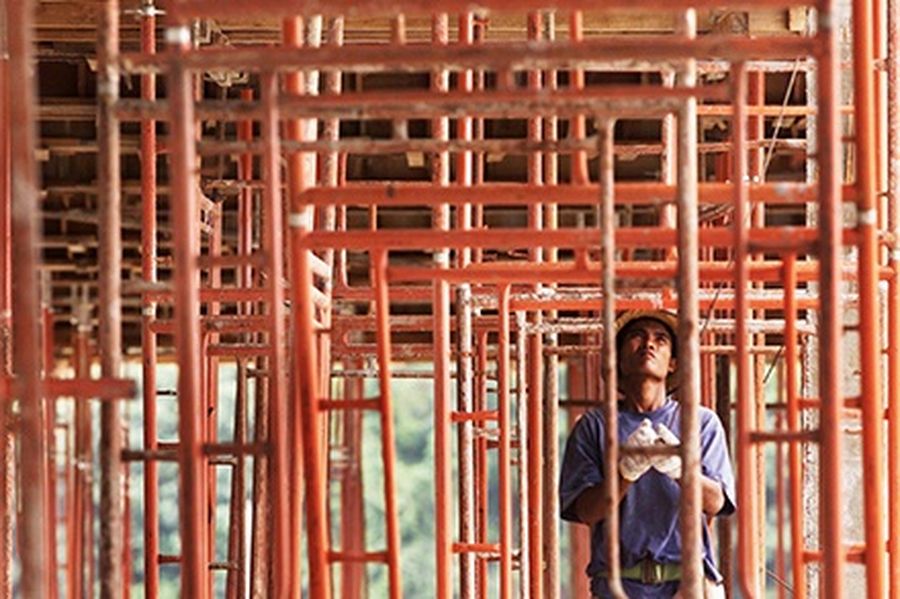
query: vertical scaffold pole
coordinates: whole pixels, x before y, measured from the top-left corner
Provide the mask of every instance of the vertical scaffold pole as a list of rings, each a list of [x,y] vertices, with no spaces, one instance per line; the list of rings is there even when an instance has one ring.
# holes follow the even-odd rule
[[[841,290],[843,251],[842,224],[842,167],[840,96],[840,66],[838,40],[840,20],[836,0],[821,0],[818,7],[819,19],[818,104],[817,126],[819,170],[818,204],[819,210],[820,309],[819,344],[819,388],[821,399],[819,470],[820,517],[819,530],[824,569],[821,586],[835,597],[843,596],[845,552],[843,544],[842,498],[843,488],[841,477],[843,455],[842,418],[844,403],[842,388],[842,347],[843,315]]]
[[[0,58],[0,374],[6,376],[11,375],[11,363],[13,358],[12,335],[12,262],[11,229],[10,112],[10,59],[6,56]],[[12,575],[14,504],[14,484],[15,454],[10,427],[12,398],[0,399],[0,595],[11,598],[13,585]]]
[[[601,244],[603,307],[603,324],[601,358],[601,378],[604,383],[603,411],[606,423],[615,423],[605,427],[604,498],[609,511],[605,516],[606,558],[609,568],[608,584],[611,594],[619,599],[626,597],[621,581],[619,500],[620,495],[618,465],[619,457],[617,383],[615,328],[616,285],[615,280],[616,251],[615,242],[616,217],[615,210],[615,173],[614,138],[615,120],[602,116],[597,122],[598,136],[600,200],[599,213]]]
[[[15,241],[12,247],[12,288],[17,291],[12,296],[14,361],[14,372],[19,382],[20,413],[19,418],[20,492],[21,518],[18,523],[21,567],[21,592],[24,599],[42,599],[48,595],[46,571],[47,567],[44,527],[49,525],[45,520],[45,486],[46,468],[42,421],[43,388],[40,370],[40,310],[38,294],[38,275],[40,230],[38,226],[38,176],[34,157],[36,134],[35,129],[36,85],[32,74],[34,1],[25,1],[8,3],[9,69],[9,107],[11,141],[12,236]]]
[[[698,256],[698,226],[697,101],[694,96],[683,101],[678,114],[677,184],[678,292],[679,329],[678,334],[678,369],[681,410],[681,454],[683,466],[683,476],[681,481],[680,526],[682,538],[682,579],[680,590],[686,597],[702,597],[704,582],[701,522],[700,448],[699,423],[700,389],[698,285],[699,281]],[[696,60],[688,58],[677,76],[678,87],[696,87]],[[696,37],[696,11],[688,8],[680,18],[679,32],[690,39]]]
[[[526,356],[516,356],[527,364],[527,381],[519,381],[518,386],[526,385],[527,395],[520,394],[527,402],[527,442],[520,445],[520,455],[524,455],[527,463],[528,481],[528,508],[527,512],[528,532],[527,547],[528,573],[528,588],[531,596],[543,598],[543,485],[543,391],[544,387],[543,336],[539,331],[528,336]],[[529,185],[543,185],[543,153],[536,151],[528,154],[527,172]],[[543,33],[543,16],[539,11],[528,14],[528,40],[540,41]],[[543,227],[543,204],[536,202],[528,205],[528,225],[538,233]],[[543,117],[530,117],[528,121],[527,138],[536,142],[541,140],[543,132]],[[543,87],[541,70],[528,70],[528,89],[539,90]],[[543,250],[539,245],[529,249],[529,261],[539,263],[543,261]],[[541,311],[535,311],[530,321],[539,325],[542,321]]]
[[[757,518],[755,513],[756,473],[756,450],[750,442],[749,435],[755,427],[755,414],[751,392],[751,377],[752,371],[747,322],[749,315],[745,289],[749,283],[749,275],[747,266],[748,200],[746,180],[748,175],[747,128],[747,114],[746,105],[748,85],[746,65],[742,62],[733,66],[731,74],[733,87],[732,98],[733,113],[732,120],[732,174],[734,243],[735,333],[734,337],[737,386],[736,413],[737,442],[738,504],[743,506],[744,513],[738,516],[738,559],[742,592],[748,596],[755,596],[759,589],[756,546],[756,528]]]
[[[895,241],[890,253],[891,276],[889,282],[887,310],[888,314],[888,457],[889,553],[888,586],[891,599],[900,599],[900,241],[896,241],[900,235],[900,86],[900,0],[888,0],[887,31],[887,97],[888,210],[888,228],[894,235]]]
[[[120,376],[122,343],[121,336],[121,185],[119,124],[112,111],[119,94],[118,48],[119,44],[119,0],[106,0],[103,4],[98,36],[97,100],[99,104],[97,128],[98,148],[98,201],[100,210],[99,293],[99,344],[102,374],[106,377]],[[123,508],[123,468],[121,458],[123,436],[118,403],[110,401],[101,404],[101,438],[99,451],[101,475],[100,510],[100,549],[101,597],[118,597],[122,590]]]
[[[456,296],[457,344],[458,349],[457,366],[457,410],[461,412],[472,412],[474,388],[473,381],[473,328],[472,287],[468,282],[458,285]],[[466,420],[458,424],[459,538],[463,544],[475,543],[476,528],[475,505],[474,426],[472,421]],[[475,553],[469,551],[460,553],[460,594],[462,599],[474,599],[476,592]],[[464,188],[473,184],[472,151],[462,151],[456,155],[456,183]],[[460,15],[458,19],[458,43],[470,47],[473,43],[474,25],[473,14],[468,12]],[[457,140],[470,141],[473,137],[473,117],[466,116],[457,119]],[[457,208],[457,226],[459,230],[472,230],[472,205],[466,204]],[[474,88],[474,72],[470,69],[459,72],[458,87],[461,92],[471,92]],[[466,247],[457,255],[457,263],[460,268],[466,268],[472,261],[472,251]]]
[[[180,484],[179,512],[181,539],[181,592],[183,596],[205,599],[208,595],[206,488],[207,461],[202,450],[203,412],[200,374],[202,370],[200,317],[199,226],[199,211],[194,164],[195,123],[194,114],[194,91],[191,75],[184,65],[184,55],[190,47],[190,28],[181,22],[172,22],[166,31],[166,39],[171,49],[169,68],[168,92],[172,121],[169,135],[172,227],[175,240],[174,260],[175,348],[178,365],[178,457]]]
[[[157,155],[156,140],[156,122],[148,119],[141,122],[140,155],[141,165],[141,204],[142,210],[141,233],[141,271],[143,280],[148,283],[157,281],[156,164]],[[157,337],[151,327],[156,315],[156,302],[152,300],[143,300],[141,322],[143,417],[143,429],[144,449],[154,452],[158,446],[157,415]],[[159,530],[158,462],[152,459],[144,461],[144,566],[145,596],[149,599],[156,599],[159,592]],[[156,50],[156,20],[153,3],[145,2],[141,19],[141,51],[146,54],[154,54]],[[141,76],[141,98],[146,101],[154,101],[156,97],[156,74],[148,73]]]
[[[434,281],[433,297],[435,374],[434,383],[435,471],[435,529],[437,581],[436,592],[437,599],[450,599],[453,593],[452,574],[452,472],[451,457],[452,447],[451,414],[452,410],[450,372],[450,308],[449,285],[446,281],[438,279]],[[432,166],[432,182],[437,186],[448,186],[450,173],[449,152],[443,151],[434,154]],[[432,43],[445,46],[449,40],[449,20],[446,12],[432,16]],[[432,225],[435,230],[448,230],[450,222],[449,206],[445,204],[433,208]],[[432,72],[431,90],[436,93],[446,93],[449,88],[449,73],[445,68]],[[433,140],[444,141],[449,140],[449,118],[439,117],[433,120]],[[437,249],[434,255],[435,267],[445,267],[449,266],[449,249]]]
[[[510,385],[511,372],[510,363],[510,339],[511,329],[510,306],[510,286],[508,283],[500,286],[498,306],[500,324],[498,345],[497,366],[498,389],[497,393],[499,441],[498,454],[498,501],[499,523],[499,576],[500,584],[499,595],[500,599],[512,599],[513,594],[512,577],[512,552],[513,530],[512,518],[511,443],[511,408]]]
[[[283,229],[279,129],[279,112],[277,107],[278,81],[275,73],[264,73],[261,80],[261,97],[264,107],[261,133],[264,149],[262,164],[264,184],[264,235],[263,244],[268,260],[268,299],[267,323],[269,351],[269,439],[271,450],[269,465],[271,487],[273,536],[271,564],[275,597],[299,596],[299,573],[294,571],[295,564],[291,561],[290,477],[288,443],[288,409],[284,291]],[[292,279],[294,285],[303,286],[304,280]],[[327,576],[327,569],[322,573]]]
[[[873,0],[854,0],[853,5],[853,63],[855,144],[856,154],[857,229],[860,236],[858,263],[860,372],[862,407],[862,460],[867,482],[863,489],[866,584],[866,594],[869,599],[884,598],[885,531],[884,526],[884,447],[883,443],[884,403],[882,392],[880,318],[878,272],[880,264],[878,233],[878,202],[876,195],[879,189],[878,158],[879,147],[876,126],[877,109],[873,49]]]

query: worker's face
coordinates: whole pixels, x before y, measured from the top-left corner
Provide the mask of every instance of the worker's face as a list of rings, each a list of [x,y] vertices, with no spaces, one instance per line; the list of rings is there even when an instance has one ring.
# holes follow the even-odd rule
[[[659,322],[653,319],[639,319],[629,324],[625,332],[620,347],[620,354],[618,358],[620,375],[626,379],[638,376],[654,378],[664,383],[668,375],[676,370],[676,359],[672,356],[673,350],[673,340],[667,328]]]

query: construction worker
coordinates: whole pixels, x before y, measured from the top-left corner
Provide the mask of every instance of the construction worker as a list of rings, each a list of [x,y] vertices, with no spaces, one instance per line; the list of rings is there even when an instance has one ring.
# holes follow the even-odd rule
[[[630,599],[677,597],[681,578],[681,538],[678,519],[680,494],[681,459],[679,455],[638,455],[621,452],[618,460],[621,576],[625,593]],[[677,317],[668,311],[632,311],[621,316],[616,323],[617,374],[619,391],[618,414],[618,436],[624,446],[680,445],[681,410],[675,394],[677,339]],[[562,466],[559,492],[562,519],[591,526],[591,558],[587,569],[593,595],[598,598],[611,597],[607,579],[606,536],[603,523],[609,505],[603,494],[605,431],[603,410],[595,409],[585,413],[577,422],[568,440]],[[723,428],[718,416],[711,410],[700,407],[700,428],[702,507],[705,516],[726,516],[735,511],[734,479]],[[702,518],[706,598],[725,597],[711,547],[706,518]]]

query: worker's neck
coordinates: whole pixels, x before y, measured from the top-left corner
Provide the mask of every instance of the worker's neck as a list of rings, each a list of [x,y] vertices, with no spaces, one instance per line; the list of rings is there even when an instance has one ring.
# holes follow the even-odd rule
[[[665,383],[653,379],[643,378],[641,380],[629,381],[625,381],[624,390],[624,400],[627,407],[633,411],[645,413],[655,411],[664,405],[667,397]]]

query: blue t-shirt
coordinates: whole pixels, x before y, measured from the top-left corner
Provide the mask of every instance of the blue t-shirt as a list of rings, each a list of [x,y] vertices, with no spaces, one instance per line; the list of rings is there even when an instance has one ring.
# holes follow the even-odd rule
[[[620,504],[620,560],[623,568],[632,567],[645,558],[662,563],[681,563],[681,541],[678,521],[680,486],[665,474],[651,468],[631,486]],[[562,465],[559,488],[562,519],[579,522],[574,510],[575,499],[586,489],[602,484],[605,428],[604,416],[599,408],[584,414],[576,424],[568,440]],[[703,475],[721,483],[726,501],[719,515],[729,515],[735,511],[734,479],[723,428],[717,415],[711,410],[700,407],[701,470]],[[622,443],[647,418],[655,425],[661,422],[678,436],[681,429],[681,412],[679,403],[669,398],[662,407],[652,412],[641,413],[619,409],[618,438]],[[607,570],[604,526],[601,522],[592,527],[591,559],[587,569],[594,595],[604,597],[609,595],[603,575]],[[678,581],[654,585],[644,585],[639,581],[623,580],[626,592],[631,598],[672,596],[677,590]],[[703,517],[704,566],[706,577],[715,581],[721,581],[712,553],[708,528]]]

